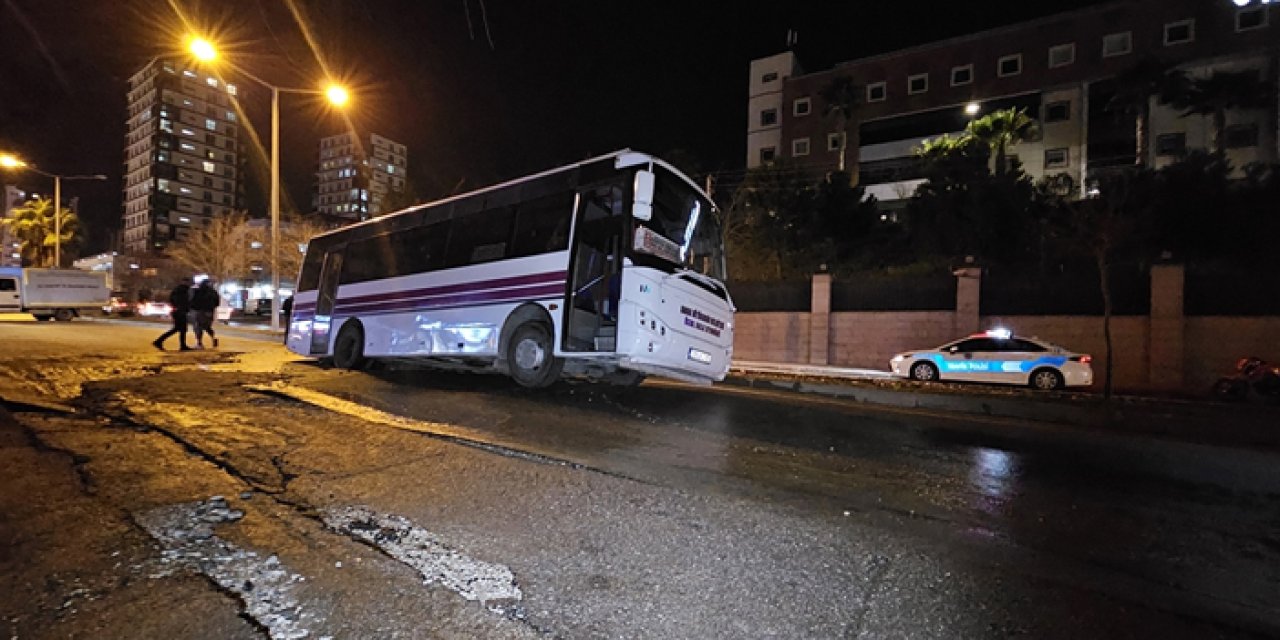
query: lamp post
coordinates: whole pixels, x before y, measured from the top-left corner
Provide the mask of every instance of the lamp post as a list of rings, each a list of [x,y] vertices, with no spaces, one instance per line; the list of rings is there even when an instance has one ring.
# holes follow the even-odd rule
[[[270,257],[272,285],[271,330],[280,330],[279,312],[281,308],[279,267],[280,215],[279,207],[280,189],[279,101],[280,93],[323,95],[335,106],[344,107],[350,98],[347,90],[333,83],[324,90],[284,88],[272,84],[226,60],[225,64],[240,74],[271,91],[271,141],[269,201],[271,233],[271,252]],[[209,40],[193,36],[188,45],[190,53],[200,61],[211,63],[219,59],[217,49]]]
[[[66,176],[43,171],[32,165],[10,154],[0,154],[0,168],[11,169],[25,169],[46,177],[52,178],[54,182],[54,199],[55,245],[55,258],[54,265],[56,269],[61,267],[60,251],[61,239],[61,180],[107,180],[106,176],[102,174],[82,175],[74,175]]]

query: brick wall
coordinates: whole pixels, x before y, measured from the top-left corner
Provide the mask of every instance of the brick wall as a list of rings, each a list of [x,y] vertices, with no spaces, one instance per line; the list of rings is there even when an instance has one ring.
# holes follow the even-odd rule
[[[753,312],[735,314],[734,356],[735,360],[792,363],[807,363],[809,354],[810,313],[789,312]]]
[[[831,330],[828,341],[831,365],[880,369],[887,369],[889,359],[897,353],[908,350],[937,346],[956,338],[954,313],[949,311],[923,311],[919,312],[839,312],[831,314]]]

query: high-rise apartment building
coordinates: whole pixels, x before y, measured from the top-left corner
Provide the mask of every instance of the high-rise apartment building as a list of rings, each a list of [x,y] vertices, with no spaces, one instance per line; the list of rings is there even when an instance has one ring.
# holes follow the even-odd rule
[[[183,239],[190,229],[243,206],[241,127],[235,103],[238,88],[177,59],[156,59],[130,78],[124,161],[124,192],[122,249],[130,254],[161,253],[170,242]]]
[[[21,266],[20,241],[11,233],[6,225],[0,225],[0,266],[8,266],[12,267]],[[15,186],[9,185],[3,185],[3,202],[0,206],[0,217],[8,218],[12,209],[21,205],[25,199],[26,193]]]
[[[404,145],[377,134],[358,136],[350,132],[320,139],[316,190],[313,197],[313,209],[323,215],[359,221],[388,212],[388,196],[405,188],[407,164],[407,151]]]

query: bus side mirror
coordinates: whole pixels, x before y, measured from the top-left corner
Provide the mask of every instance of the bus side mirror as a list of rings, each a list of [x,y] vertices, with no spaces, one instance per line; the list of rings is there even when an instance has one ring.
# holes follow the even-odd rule
[[[655,174],[651,171],[641,169],[635,175],[633,192],[634,196],[632,214],[634,218],[643,221],[649,221],[652,217],[652,205],[655,189]]]

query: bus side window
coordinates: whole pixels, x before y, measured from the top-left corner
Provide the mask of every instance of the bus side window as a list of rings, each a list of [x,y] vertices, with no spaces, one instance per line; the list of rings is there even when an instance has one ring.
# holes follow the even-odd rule
[[[505,206],[472,215],[456,220],[449,238],[445,254],[445,267],[452,267],[483,263],[506,257],[514,221],[514,211],[512,207]]]
[[[379,238],[370,238],[349,244],[346,250],[339,282],[343,284],[363,282],[380,278],[387,277],[387,265],[378,249]]]
[[[297,289],[299,291],[308,291],[317,289],[321,266],[325,253],[320,247],[313,243],[308,248],[300,273]]]
[[[441,268],[444,263],[444,252],[448,236],[449,222],[445,221],[427,226],[417,227],[394,233],[392,237],[392,245],[391,250],[398,267],[396,275],[402,275],[425,272]]]
[[[520,204],[517,213],[516,226],[511,253],[511,257],[523,257],[567,249],[569,226],[572,215],[573,193],[566,192],[545,196]]]

